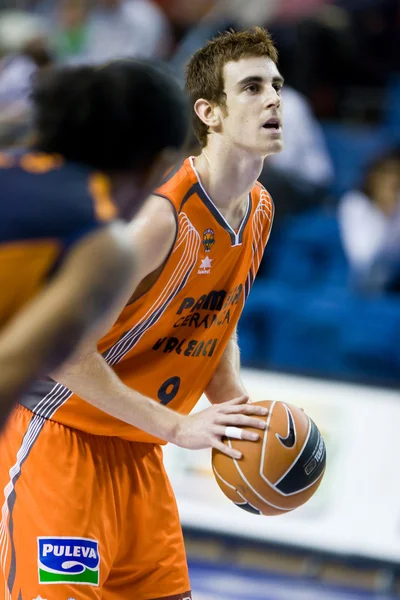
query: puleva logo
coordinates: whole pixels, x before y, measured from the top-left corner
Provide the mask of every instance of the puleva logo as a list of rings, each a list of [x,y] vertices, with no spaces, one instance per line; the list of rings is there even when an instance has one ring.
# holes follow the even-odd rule
[[[38,555],[39,583],[56,584],[68,583],[92,585],[95,586],[99,585],[100,558],[98,547],[98,541],[85,538],[55,537],[38,537]]]
[[[210,252],[210,251],[212,247],[215,242],[214,231],[209,228],[204,231],[203,236],[203,244],[206,252]]]

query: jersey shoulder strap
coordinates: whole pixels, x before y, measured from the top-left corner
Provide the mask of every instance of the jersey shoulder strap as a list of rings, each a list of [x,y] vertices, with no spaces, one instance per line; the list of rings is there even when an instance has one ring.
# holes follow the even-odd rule
[[[181,208],[185,203],[189,197],[198,192],[199,185],[195,174],[190,165],[190,159],[188,158],[180,163],[168,172],[161,185],[156,189],[155,194],[168,199],[173,205],[177,213],[181,212]]]

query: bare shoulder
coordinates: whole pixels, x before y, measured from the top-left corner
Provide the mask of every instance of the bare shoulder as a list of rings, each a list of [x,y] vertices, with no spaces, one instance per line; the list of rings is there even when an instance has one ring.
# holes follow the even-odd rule
[[[142,278],[162,265],[169,253],[175,241],[177,230],[177,219],[174,206],[166,198],[155,195],[151,195],[148,199],[140,211],[128,226],[131,234],[132,243],[138,255],[141,266],[141,271]]]
[[[175,208],[166,198],[155,195],[151,195],[147,200],[142,208],[129,225],[129,229],[133,235],[133,239],[140,237],[144,241],[150,239],[158,245],[168,244],[168,242],[173,242],[177,229],[177,220]]]

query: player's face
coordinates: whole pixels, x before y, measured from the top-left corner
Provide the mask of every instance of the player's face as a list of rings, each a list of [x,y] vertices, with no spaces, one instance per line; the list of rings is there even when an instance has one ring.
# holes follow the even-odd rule
[[[225,87],[227,114],[222,117],[223,135],[231,141],[233,145],[263,156],[277,153],[283,149],[281,92],[283,80],[274,62],[266,57],[248,57],[235,62],[230,62],[225,65],[223,72]]]

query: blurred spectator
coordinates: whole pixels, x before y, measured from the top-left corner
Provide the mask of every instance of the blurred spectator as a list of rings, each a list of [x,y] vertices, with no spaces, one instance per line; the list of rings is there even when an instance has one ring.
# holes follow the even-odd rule
[[[324,134],[319,122],[315,119],[308,101],[292,87],[285,85],[282,91],[284,140],[284,149],[280,154],[267,158],[260,180],[276,201],[276,220],[284,216],[297,214],[318,206],[324,202],[331,182],[333,178],[333,166],[325,144]]]
[[[12,143],[17,132],[24,123],[27,117],[28,107],[28,96],[31,76],[35,72],[36,68],[32,60],[22,55],[10,55],[2,56],[0,55],[0,146],[5,146]]]
[[[344,249],[353,272],[355,284],[365,290],[378,291],[400,291],[400,150],[397,150],[375,160],[370,166],[366,174],[364,182],[360,189],[347,192],[339,204],[338,215]]]
[[[219,0],[154,0],[162,9],[169,21],[173,30],[174,39],[179,42],[184,35],[192,26],[196,26]]]
[[[163,12],[152,0],[96,0],[94,8],[90,13],[88,19],[86,49],[81,58],[86,62],[102,62],[123,56],[131,56],[147,58],[154,57],[163,57],[167,55],[170,47],[170,31],[168,21]]]
[[[206,37],[202,37],[203,41],[214,36],[218,31],[222,31],[232,26],[236,28],[246,28],[256,25],[261,25],[267,22],[275,12],[280,0],[241,0],[186,0],[154,0],[161,6],[168,17],[173,27],[176,40],[183,43],[185,47],[181,54],[181,47],[177,48],[177,53],[187,58],[192,53],[187,49],[190,43],[196,50],[199,46],[194,41],[202,32],[207,32]]]
[[[31,78],[37,69],[48,65],[52,60],[45,41],[45,27],[42,20],[30,14],[20,11],[3,12],[0,22],[0,146],[12,145],[27,128],[29,117],[29,104],[28,100]]]
[[[47,68],[54,64],[54,57],[47,39],[45,37],[41,38],[37,38],[30,41],[23,47],[22,51],[22,55],[32,60],[35,65],[37,69],[42,69]]]
[[[281,60],[287,64],[285,70],[288,81],[311,100],[314,109],[318,117],[342,117],[363,122],[367,120],[375,122],[381,117],[381,106],[384,96],[384,89],[392,73],[400,68],[400,54],[398,50],[400,35],[400,5],[398,0],[320,0],[284,0],[270,27],[279,47]]]
[[[53,20],[54,13],[57,5],[57,0],[30,0],[25,4],[24,8],[28,10],[33,14],[37,15],[49,22]]]
[[[38,0],[32,8],[33,12],[47,18],[50,34],[60,59],[71,62],[92,63],[99,63],[123,56],[141,57],[145,58],[156,57],[163,58],[169,54],[172,45],[171,28],[167,18],[163,11],[154,0],[60,0]]]
[[[338,4],[343,6],[349,13],[352,25],[352,33],[358,49],[358,58],[374,70],[381,70],[386,74],[400,71],[400,54],[399,50],[400,36],[400,4],[398,0],[335,0]]]
[[[271,25],[271,30],[277,42],[280,53],[280,63],[288,83],[294,87],[310,100],[314,110],[319,117],[332,117],[337,113],[343,84],[346,79],[350,64],[355,51],[353,42],[350,34],[350,22],[346,12],[329,4],[322,4],[309,14],[305,11],[299,19],[284,19],[282,13]]]
[[[282,0],[248,0],[244,3],[243,0],[220,0],[215,3],[214,9],[209,16],[214,20],[219,19],[223,16],[227,20],[235,25],[236,28],[248,28],[257,25],[264,25],[269,23],[274,18],[278,11],[281,4]]]
[[[55,32],[52,37],[54,49],[58,59],[63,62],[69,61],[83,54],[86,49],[88,33],[88,15],[89,9],[88,0],[61,0],[57,8],[55,20]]]
[[[334,1],[335,0],[280,0],[275,16],[276,19],[280,21],[286,21],[297,22],[301,19],[309,16],[318,11],[321,7]]]

